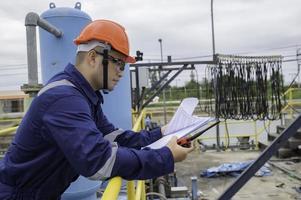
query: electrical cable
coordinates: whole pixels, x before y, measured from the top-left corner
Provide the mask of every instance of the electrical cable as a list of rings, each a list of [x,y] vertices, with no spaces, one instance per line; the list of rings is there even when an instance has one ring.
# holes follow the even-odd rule
[[[168,200],[163,194],[155,192],[150,192],[145,194],[147,195],[145,196],[157,196],[165,200]]]
[[[267,119],[272,120],[280,119],[280,113],[282,106],[283,81],[282,74],[282,56],[248,56],[226,55],[217,54],[218,65],[208,65],[205,72],[206,88],[206,98],[211,98],[211,94],[210,87],[213,87],[215,103],[215,114],[216,118],[243,120],[247,120],[251,119],[256,120],[263,120]],[[213,109],[207,108],[208,111]],[[212,107],[212,103],[208,105]]]

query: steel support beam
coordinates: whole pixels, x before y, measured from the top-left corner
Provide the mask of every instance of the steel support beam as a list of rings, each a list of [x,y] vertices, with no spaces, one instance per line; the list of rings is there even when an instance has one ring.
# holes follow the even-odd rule
[[[239,176],[234,182],[218,199],[219,200],[228,200],[232,198],[254,175],[277,151],[277,150],[287,142],[289,138],[296,134],[297,130],[301,127],[301,115],[299,115],[294,122],[279,135],[272,143],[269,147],[265,149],[257,159]]]
[[[165,84],[161,86],[148,100],[142,105],[142,109],[148,105],[153,99],[156,96],[172,81],[176,77],[187,67],[187,64],[186,64],[182,66],[183,67],[179,69],[168,81],[164,83]]]
[[[195,64],[193,65],[202,64],[216,64],[216,62],[214,61],[184,61],[186,62],[180,61],[182,62],[165,62],[149,63],[139,63],[131,64],[130,67],[143,67],[160,66],[168,66],[185,65],[191,65]]]

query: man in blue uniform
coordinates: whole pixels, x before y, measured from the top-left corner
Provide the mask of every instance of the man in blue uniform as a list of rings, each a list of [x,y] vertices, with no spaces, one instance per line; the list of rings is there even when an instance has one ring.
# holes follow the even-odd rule
[[[61,195],[74,180],[80,175],[93,179],[100,180],[116,176],[120,176],[125,179],[149,179],[173,172],[174,168],[174,162],[182,161],[192,149],[178,146],[174,137],[165,147],[158,149],[140,149],[162,137],[162,132],[160,128],[150,131],[142,131],[138,134],[132,131],[126,131],[116,128],[108,121],[101,108],[103,100],[100,90],[112,90],[121,77],[126,63],[131,63],[135,61],[129,54],[128,38],[123,27],[114,22],[106,20],[96,20],[87,25],[75,41],[78,46],[75,66],[69,63],[64,71],[54,76],[38,94],[32,103],[17,131],[15,138],[0,165],[0,200],[26,200],[32,199],[37,200],[60,199]]]

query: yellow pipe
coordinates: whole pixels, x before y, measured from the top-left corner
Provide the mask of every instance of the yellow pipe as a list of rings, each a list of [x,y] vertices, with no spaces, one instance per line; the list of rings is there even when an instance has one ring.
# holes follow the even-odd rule
[[[290,91],[289,96],[289,101],[293,100],[292,99],[292,91]],[[292,120],[293,117],[293,110],[292,108],[290,114]]]
[[[19,122],[23,119],[18,118],[18,119],[13,118],[15,119],[0,119],[0,122]]]
[[[102,200],[113,200],[117,199],[120,191],[121,185],[122,180],[121,177],[114,177],[114,178],[110,180],[108,186],[107,186],[103,195]],[[143,110],[135,122],[133,129],[135,131],[137,131],[141,129],[141,125],[142,121],[145,111]],[[128,198],[130,194],[131,199],[134,199],[134,191],[135,191],[133,182],[128,182],[127,184],[128,188],[127,186]],[[141,196],[142,189],[141,187],[143,186],[140,186],[140,198]],[[140,184],[142,184],[141,182]],[[128,199],[130,199],[129,197]],[[136,194],[137,196],[137,193]]]
[[[289,102],[288,105],[294,106],[295,105],[301,105],[301,102]]]
[[[142,192],[143,188],[144,181],[140,180],[137,182],[137,187],[136,191],[135,200],[141,200],[142,195],[143,191]]]
[[[143,117],[145,113],[144,109],[140,114],[136,121],[134,125],[133,130],[136,131],[140,129],[141,129],[141,125],[143,118]]]
[[[142,189],[141,200],[146,200],[146,196],[145,185],[145,181],[143,181],[142,185]]]
[[[121,188],[122,181],[121,177],[116,177],[112,178],[109,182],[108,185],[105,190],[102,196],[102,200],[117,200],[118,198],[119,193]]]
[[[127,184],[127,199],[130,200],[135,200],[135,185],[134,181],[128,181]]]
[[[247,136],[251,137],[255,137],[255,134],[248,134],[244,135],[240,134],[242,135],[229,135],[229,138],[245,137]],[[214,136],[208,136],[206,137],[203,136],[199,137],[199,139],[206,140],[212,139],[216,139],[216,137]],[[220,136],[220,138],[226,138],[226,136]]]
[[[17,130],[18,126],[14,126],[16,127],[5,128],[7,129],[0,130],[0,136],[5,136],[12,135],[12,132],[15,132]]]

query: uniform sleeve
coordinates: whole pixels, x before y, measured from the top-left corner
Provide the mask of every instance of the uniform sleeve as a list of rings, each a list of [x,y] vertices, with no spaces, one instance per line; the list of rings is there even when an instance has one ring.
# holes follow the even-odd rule
[[[103,137],[103,133],[99,130],[91,117],[89,105],[83,97],[75,96],[68,96],[60,99],[53,103],[44,114],[43,118],[43,122],[48,135],[54,142],[62,152],[73,168],[80,174],[87,177],[91,177],[95,179],[104,179],[113,176],[120,176],[131,179],[155,177],[172,172],[174,167],[173,158],[170,150],[166,147],[156,150],[137,150],[128,148],[118,147],[117,143],[112,143]],[[164,170],[158,170],[158,167],[162,167]],[[126,168],[132,169],[127,172]]]
[[[122,146],[134,148],[139,149],[142,147],[146,146],[156,141],[162,137],[161,129],[159,128],[153,129],[155,130],[149,131],[143,130],[137,133],[138,132],[130,131],[124,131],[122,134],[118,135],[115,141]]]
[[[99,113],[98,126],[101,132],[104,133],[104,138],[112,142],[117,142],[119,146],[120,145],[125,147],[129,147],[139,149],[142,147],[146,146],[156,141],[162,137],[161,129],[159,128],[153,129],[155,130],[149,131],[143,130],[139,132],[138,133],[130,130],[124,130],[115,128],[113,124],[111,124],[107,118],[100,109]]]
[[[149,179],[165,175],[174,172],[174,162],[172,154],[168,147],[164,147],[160,149],[145,149],[141,150],[129,149],[124,147],[120,147],[118,151],[116,158],[115,164],[111,175],[112,177],[116,176],[120,176],[125,179],[130,180],[142,180]]]

